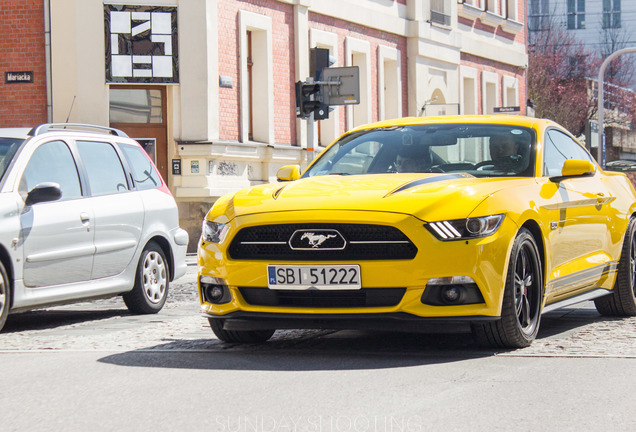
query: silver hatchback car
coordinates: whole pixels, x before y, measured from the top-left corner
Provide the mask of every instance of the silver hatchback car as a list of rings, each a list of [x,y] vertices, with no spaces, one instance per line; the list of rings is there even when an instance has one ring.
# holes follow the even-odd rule
[[[89,125],[63,124],[44,124],[32,129],[0,129],[0,293],[0,330],[4,325],[9,313],[41,307],[120,295],[131,312],[142,314],[156,313],[162,308],[167,298],[169,282],[186,273],[185,257],[188,240],[188,233],[179,227],[176,202],[151,160],[138,143],[119,130]]]

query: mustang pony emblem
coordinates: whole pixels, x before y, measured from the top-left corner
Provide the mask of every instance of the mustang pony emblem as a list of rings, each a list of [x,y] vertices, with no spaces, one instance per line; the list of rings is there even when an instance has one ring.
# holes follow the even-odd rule
[[[324,242],[328,239],[336,237],[336,235],[334,234],[323,235],[321,234],[317,235],[312,232],[307,232],[302,235],[301,240],[308,239],[309,243],[312,248],[317,248]]]

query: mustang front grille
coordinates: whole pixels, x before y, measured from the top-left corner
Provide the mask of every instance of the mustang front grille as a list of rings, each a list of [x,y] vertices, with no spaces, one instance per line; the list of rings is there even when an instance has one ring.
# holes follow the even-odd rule
[[[272,290],[267,288],[239,287],[239,291],[247,303],[256,306],[308,307],[325,308],[379,307],[386,307],[398,305],[407,289],[404,288],[373,288],[353,290]]]
[[[229,255],[232,259],[249,260],[305,261],[376,260],[400,260],[413,259],[417,253],[417,248],[399,229],[389,226],[358,224],[281,224],[242,228],[233,239],[229,248]]]

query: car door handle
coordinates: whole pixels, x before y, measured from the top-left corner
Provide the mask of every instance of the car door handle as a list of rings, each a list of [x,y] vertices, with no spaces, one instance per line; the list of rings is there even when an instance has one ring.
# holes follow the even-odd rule
[[[90,217],[88,213],[83,212],[81,213],[80,214],[80,219],[82,223],[82,224],[87,225],[90,223]]]

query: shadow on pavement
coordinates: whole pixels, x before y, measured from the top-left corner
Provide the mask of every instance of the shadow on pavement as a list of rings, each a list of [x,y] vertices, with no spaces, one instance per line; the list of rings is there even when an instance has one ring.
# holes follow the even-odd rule
[[[429,364],[437,364],[475,359],[506,353],[514,353],[515,350],[489,349],[479,347],[469,332],[402,333],[392,332],[339,331],[311,330],[279,330],[269,342],[261,344],[227,344],[216,339],[210,329],[210,338],[190,340],[175,339],[166,343],[138,350],[103,357],[100,362],[122,366],[223,370],[281,370],[296,371],[319,370],[355,370],[405,367]],[[602,316],[590,305],[586,307],[571,307],[545,314],[542,318],[541,328],[537,339],[566,337],[570,333],[595,322],[614,319]]]
[[[11,333],[32,330],[41,330],[54,328],[91,321],[95,321],[109,319],[115,317],[132,316],[127,309],[87,309],[83,310],[45,309],[11,314],[2,330],[2,333]]]
[[[279,331],[269,342],[258,344],[226,344],[214,338],[185,341],[179,340],[143,349],[102,357],[100,362],[119,366],[214,370],[295,371],[352,370],[393,368],[453,362],[492,356],[496,351],[481,349],[475,345],[470,334],[426,334],[348,331]]]

